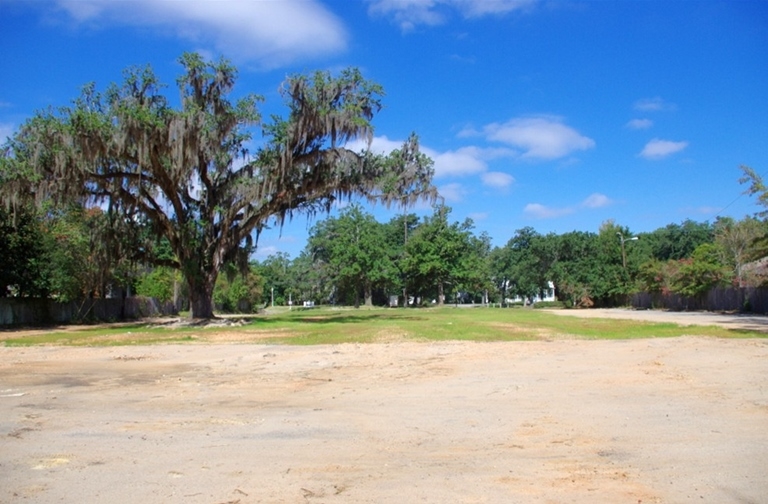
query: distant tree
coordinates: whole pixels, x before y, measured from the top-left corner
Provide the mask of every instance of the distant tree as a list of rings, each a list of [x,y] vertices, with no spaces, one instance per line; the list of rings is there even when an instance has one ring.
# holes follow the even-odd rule
[[[392,287],[394,291],[402,294],[403,302],[403,306],[407,307],[409,303],[409,295],[408,291],[410,283],[407,270],[407,256],[406,245],[410,236],[412,236],[419,224],[419,219],[417,215],[412,213],[408,215],[404,213],[393,218],[384,225],[385,244],[391,259],[397,270],[397,277],[394,281]]]
[[[26,206],[18,209],[15,213],[0,207],[0,297],[13,296],[47,296],[49,290],[46,275],[48,262],[46,258],[46,251],[47,239],[37,209]]]
[[[546,286],[545,280],[541,279],[540,259],[534,250],[535,244],[541,237],[532,227],[525,227],[516,231],[514,236],[508,241],[505,247],[505,251],[508,255],[507,264],[509,268],[506,275],[510,280],[508,290],[511,295],[527,299],[533,299]]]
[[[573,306],[588,307],[593,305],[594,286],[600,283],[599,278],[601,274],[600,260],[598,256],[598,241],[596,233],[574,231],[557,236],[557,260],[553,265],[550,271],[551,280],[555,283],[557,298]]]
[[[310,233],[309,246],[315,260],[324,262],[327,266],[334,283],[340,288],[348,288],[352,294],[355,307],[360,307],[360,295],[362,294],[366,306],[371,306],[374,288],[392,285],[397,279],[397,271],[390,254],[385,245],[385,231],[383,226],[377,222],[371,214],[363,211],[359,205],[353,205],[342,210],[338,218],[329,218],[315,226]]]
[[[591,294],[596,305],[606,305],[619,304],[626,301],[626,296],[634,290],[633,280],[640,265],[632,260],[633,255],[632,250],[635,242],[629,239],[634,236],[628,228],[618,225],[612,219],[602,223],[597,236],[596,259],[597,274],[593,275],[593,280]],[[625,269],[623,257],[627,256],[627,265]],[[622,237],[624,241],[624,253],[622,253]]]
[[[762,178],[753,168],[743,165],[740,168],[743,174],[739,181],[740,184],[749,184],[749,186],[745,193],[751,196],[757,196],[757,203],[766,209],[756,214],[759,217],[764,218],[768,217],[768,188],[765,184]]]
[[[157,299],[162,302],[166,302],[173,301],[176,293],[176,270],[166,267],[157,267],[139,276],[136,286],[136,294],[140,296],[152,297]]]
[[[470,301],[475,302],[479,300],[484,303],[489,301],[488,297],[489,291],[494,288],[494,284],[491,279],[491,252],[492,248],[491,244],[492,238],[488,233],[483,232],[478,236],[470,235],[470,249],[469,270],[465,279],[462,285]]]
[[[768,234],[768,227],[765,222],[752,217],[747,217],[738,221],[731,218],[719,218],[715,223],[715,242],[720,253],[720,259],[722,263],[730,268],[735,284],[739,287],[755,286],[762,283],[761,279],[753,277],[745,268],[748,263],[764,256],[761,238]]]
[[[49,212],[45,221],[47,237],[51,241],[48,245],[47,260],[49,268],[49,286],[51,293],[58,299],[64,301],[86,297],[98,297],[103,294],[105,280],[101,277],[108,275],[108,265],[105,264],[103,243],[93,238],[98,228],[98,217],[88,214],[80,207],[73,205],[60,212]]]
[[[504,306],[506,302],[508,291],[511,281],[510,275],[511,273],[510,256],[505,247],[494,247],[490,252],[488,257],[489,269],[489,281],[500,305]]]
[[[223,270],[224,274],[218,277],[213,296],[215,304],[225,313],[253,313],[257,311],[263,294],[263,285],[262,280],[258,275],[255,268],[251,267],[245,273],[234,264],[227,264]]]
[[[329,265],[320,258],[313,256],[309,243],[304,250],[290,264],[288,271],[288,283],[297,300],[312,301],[319,304],[324,303],[332,303],[336,301],[336,293],[331,271]]]
[[[289,77],[280,90],[289,111],[287,119],[276,116],[262,128],[267,141],[252,157],[248,151],[254,127],[261,123],[257,105],[261,98],[250,94],[234,102],[228,98],[236,82],[237,71],[228,61],[206,62],[198,53],[181,56],[184,73],[178,80],[182,108],[174,110],[160,90],[162,86],[150,68],[127,71],[123,85],[110,87],[102,94],[90,83],[73,106],[39,113],[24,124],[0,157],[0,189],[6,202],[15,202],[20,194],[34,195],[36,200],[107,202],[124,223],[146,223],[157,237],[167,238],[175,256],[170,260],[160,260],[149,247],[135,251],[142,261],[180,269],[188,285],[193,319],[213,317],[213,291],[221,267],[232,261],[244,268],[253,249],[252,236],[273,221],[280,223],[295,212],[313,213],[327,210],[336,198],[359,195],[371,201],[402,204],[436,193],[431,185],[432,163],[420,153],[415,135],[389,157],[354,152],[344,147],[349,140],[372,138],[372,119],[381,106],[382,87],[364,79],[358,70],[344,70],[336,78],[325,72]]]
[[[699,298],[704,295],[712,288],[721,285],[725,285],[728,281],[728,269],[719,261],[719,252],[714,244],[701,244],[694,252],[691,258],[680,260],[680,266],[674,276],[672,287],[673,291],[684,296]]]
[[[757,195],[758,204],[765,209],[756,213],[755,217],[765,222],[768,218],[768,188],[765,184],[761,176],[753,169],[747,166],[740,166],[744,175],[739,179],[739,183],[744,184],[749,184],[749,188],[744,192],[752,196]],[[768,232],[766,232],[754,242],[754,259],[761,258],[768,256]]]
[[[681,224],[669,224],[650,233],[643,233],[638,244],[632,246],[636,249],[648,249],[642,263],[652,258],[660,261],[675,260],[689,258],[698,246],[705,243],[714,243],[714,229],[712,225],[706,222],[698,223],[691,220],[686,220]]]
[[[283,252],[279,252],[268,256],[263,262],[256,264],[254,268],[258,276],[262,279],[263,285],[263,295],[266,302],[271,304],[273,299],[276,305],[282,305],[287,304],[291,290],[292,268],[292,263],[288,254]]]
[[[434,292],[438,304],[444,304],[446,299],[446,286],[457,292],[466,286],[476,259],[471,241],[473,224],[469,218],[462,223],[455,222],[449,225],[448,219],[451,209],[443,204],[435,207],[433,215],[425,218],[407,242],[404,262],[406,274],[413,287],[414,294],[423,296]]]

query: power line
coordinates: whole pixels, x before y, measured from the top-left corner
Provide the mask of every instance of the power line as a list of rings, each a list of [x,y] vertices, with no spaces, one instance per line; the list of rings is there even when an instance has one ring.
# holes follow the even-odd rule
[[[743,191],[733,200],[727,205],[719,210],[715,215],[714,213],[714,218],[720,217],[722,213],[738,201],[741,197],[745,195],[748,191]],[[765,175],[765,173],[762,173],[758,175],[762,181],[763,180]]]

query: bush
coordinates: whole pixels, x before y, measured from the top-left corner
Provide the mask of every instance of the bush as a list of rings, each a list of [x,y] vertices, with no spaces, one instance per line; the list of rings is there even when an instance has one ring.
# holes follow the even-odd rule
[[[216,309],[226,313],[254,313],[258,311],[258,305],[262,299],[263,290],[261,278],[252,272],[245,276],[229,272],[219,276],[213,294],[213,298]],[[277,296],[275,301],[278,301]]]
[[[566,307],[565,303],[561,301],[542,301],[534,303],[533,307],[538,309],[553,308],[561,309]]]
[[[140,277],[136,287],[136,295],[151,298],[155,298],[161,302],[165,302],[172,301],[174,296],[174,281],[177,280],[177,273],[169,268],[159,267]]]

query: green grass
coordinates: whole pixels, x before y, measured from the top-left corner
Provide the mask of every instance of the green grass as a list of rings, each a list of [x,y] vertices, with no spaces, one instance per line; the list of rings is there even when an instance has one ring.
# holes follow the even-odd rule
[[[193,341],[194,337],[187,331],[178,331],[170,330],[160,327],[152,327],[145,324],[116,324],[112,327],[106,327],[102,326],[93,328],[58,330],[47,331],[36,334],[12,337],[13,331],[4,332],[0,331],[0,339],[4,339],[5,346],[58,345],[75,346],[119,346],[141,344],[149,344]]]
[[[0,339],[7,346],[43,345],[100,346],[133,345],[196,342],[247,342],[302,345],[407,341],[447,341],[452,340],[497,341],[553,340],[562,339],[624,339],[670,337],[689,335],[728,338],[768,337],[766,333],[729,329],[713,326],[680,326],[669,323],[647,323],[639,321],[559,316],[540,310],[483,308],[463,309],[446,307],[422,309],[320,309],[284,311],[252,317],[242,327],[186,327],[175,329],[137,324],[55,331],[14,337],[12,331],[0,332]]]

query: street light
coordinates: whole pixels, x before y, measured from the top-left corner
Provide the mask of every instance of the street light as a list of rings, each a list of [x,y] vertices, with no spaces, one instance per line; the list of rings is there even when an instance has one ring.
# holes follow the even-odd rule
[[[624,245],[625,241],[634,241],[638,240],[638,237],[636,236],[629,238],[625,239],[622,233],[621,232],[617,232],[617,234],[620,238],[621,247],[623,264],[623,267],[626,271],[626,258],[625,247]]]

